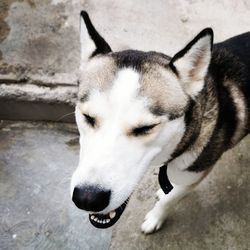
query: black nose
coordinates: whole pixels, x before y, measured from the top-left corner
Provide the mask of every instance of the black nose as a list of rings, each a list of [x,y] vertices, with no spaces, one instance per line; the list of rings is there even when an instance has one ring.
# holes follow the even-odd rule
[[[110,200],[111,192],[110,190],[106,190],[95,186],[77,186],[74,188],[72,200],[78,208],[88,211],[97,212],[98,212],[102,210],[108,206]]]

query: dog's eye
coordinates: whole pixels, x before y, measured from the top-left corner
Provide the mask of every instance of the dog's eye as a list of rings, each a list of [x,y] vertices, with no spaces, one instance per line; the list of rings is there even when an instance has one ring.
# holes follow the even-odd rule
[[[149,134],[152,129],[157,125],[159,124],[153,124],[151,125],[147,125],[138,127],[133,129],[131,132],[132,135],[137,136],[145,135]]]
[[[92,127],[95,127],[96,123],[96,119],[95,118],[90,116],[86,114],[83,114],[84,117],[86,122]]]

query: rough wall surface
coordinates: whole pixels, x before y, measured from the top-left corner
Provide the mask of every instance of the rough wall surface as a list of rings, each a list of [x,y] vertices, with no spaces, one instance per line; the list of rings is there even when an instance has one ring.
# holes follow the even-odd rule
[[[7,101],[10,110],[14,109],[20,115],[16,118],[11,112],[6,116],[6,111],[0,110],[0,118],[15,119],[20,119],[20,117],[38,120],[56,120],[64,114],[72,112],[77,90],[77,74],[79,65],[80,49],[78,36],[79,32],[79,13],[82,8],[87,10],[97,28],[110,44],[113,50],[131,47],[136,49],[161,51],[172,56],[190,39],[203,28],[209,26],[215,30],[215,40],[220,41],[229,37],[249,30],[250,24],[250,2],[243,0],[220,1],[212,0],[158,0],[154,1],[146,0],[135,1],[131,0],[101,0],[1,0],[0,5],[0,97],[1,103]],[[28,116],[24,113],[23,103],[27,105],[34,102],[40,103],[44,115],[40,116],[36,108],[30,107],[29,113],[34,115]],[[55,116],[51,116],[50,111],[53,107],[47,108],[47,103],[57,105],[53,112],[56,113],[61,108],[62,112]],[[67,110],[60,106],[61,104],[66,105]],[[73,116],[69,120],[74,121]]]

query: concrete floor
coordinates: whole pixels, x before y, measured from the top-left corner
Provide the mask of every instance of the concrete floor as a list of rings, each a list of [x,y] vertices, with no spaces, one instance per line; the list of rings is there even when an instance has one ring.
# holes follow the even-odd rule
[[[71,201],[69,185],[71,175],[77,164],[78,156],[78,147],[74,146],[70,146],[71,139],[75,139],[76,135],[63,126],[58,127],[50,125],[33,124],[14,124],[3,127],[0,132],[0,222],[0,249],[3,250],[39,249],[43,250],[68,249],[82,249],[91,250],[101,249],[105,250],[109,248],[111,237],[111,230],[100,230],[96,229],[90,225],[87,214],[77,209]]]
[[[235,149],[226,153],[211,173],[190,196],[181,202],[170,216],[164,228],[156,234],[146,236],[140,233],[140,225],[146,212],[151,208],[155,200],[154,193],[158,188],[156,168],[151,168],[133,195],[126,210],[120,220],[113,228],[106,230],[101,230],[93,228],[88,221],[87,215],[75,207],[71,201],[69,193],[69,187],[70,177],[77,163],[78,155],[77,134],[72,130],[72,126],[62,124],[2,123],[0,131],[0,199],[0,249],[4,250],[23,249],[27,250],[36,249],[83,249],[142,250],[147,249],[196,250],[222,250],[227,249],[234,250],[245,250],[250,249],[250,240],[249,236],[250,228],[250,177],[249,172],[250,160],[249,156],[250,136],[241,142]]]

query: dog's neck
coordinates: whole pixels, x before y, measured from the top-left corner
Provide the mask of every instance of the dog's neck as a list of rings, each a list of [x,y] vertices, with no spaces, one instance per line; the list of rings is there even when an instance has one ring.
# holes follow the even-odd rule
[[[170,160],[165,163],[167,164],[173,164],[182,169],[187,169],[193,163],[204,148],[208,142],[213,133],[215,127],[218,114],[217,104],[215,91],[213,87],[213,82],[212,78],[208,75],[206,79],[204,88],[202,92],[197,96],[195,100],[191,100],[190,104],[185,116],[186,130],[181,140],[176,149],[172,155]]]

